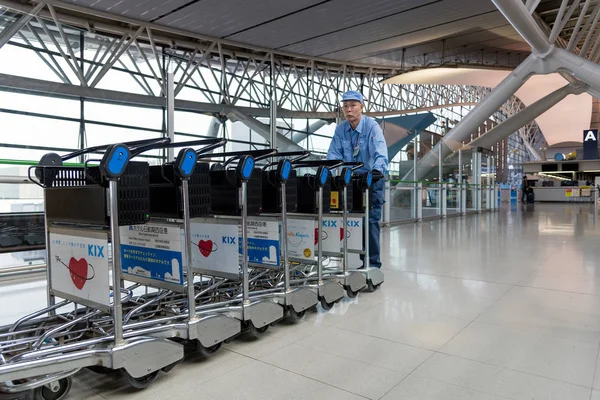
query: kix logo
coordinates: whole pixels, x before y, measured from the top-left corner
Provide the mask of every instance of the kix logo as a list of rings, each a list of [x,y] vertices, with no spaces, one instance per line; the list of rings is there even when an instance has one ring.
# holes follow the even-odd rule
[[[87,244],[88,252],[88,256],[92,257],[101,258],[105,258],[104,251],[104,246],[95,245],[91,245]]]
[[[235,245],[236,244],[235,237],[223,236],[222,237],[222,244],[231,244]]]
[[[347,221],[347,227],[354,228],[354,227],[359,228],[360,226],[359,221]]]
[[[323,220],[322,222],[322,226],[325,227],[329,227],[333,228],[337,227],[337,221],[333,220]]]

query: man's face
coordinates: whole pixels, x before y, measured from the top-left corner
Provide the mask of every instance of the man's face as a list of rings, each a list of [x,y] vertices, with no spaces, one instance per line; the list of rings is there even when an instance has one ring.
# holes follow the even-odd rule
[[[343,102],[343,107],[344,115],[347,121],[351,123],[359,121],[362,113],[363,108],[363,104],[358,101],[354,100],[348,100]]]

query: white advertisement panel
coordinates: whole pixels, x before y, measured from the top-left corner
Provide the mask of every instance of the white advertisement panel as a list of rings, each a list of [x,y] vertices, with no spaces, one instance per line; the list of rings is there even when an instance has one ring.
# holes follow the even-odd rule
[[[322,223],[321,238],[322,236],[322,248],[324,252],[337,253],[341,253],[343,234],[342,219],[341,217],[323,216]],[[316,221],[315,228],[317,228],[318,221]],[[315,251],[317,250],[316,243],[315,245]]]
[[[51,273],[51,283],[52,289],[69,296],[71,300],[79,301],[83,304],[94,306],[92,303],[106,306],[110,306],[108,247],[108,240],[106,234],[91,234],[85,237],[83,232],[74,231],[70,234],[51,232],[49,236],[50,243],[49,258]]]
[[[248,262],[270,266],[280,266],[280,235],[279,222],[276,220],[249,219],[247,228],[248,238]],[[239,229],[239,255],[242,255],[242,240],[241,223]]]
[[[349,250],[363,251],[363,218],[348,218],[347,221],[346,233],[347,237],[347,245]],[[348,268],[357,268],[363,265],[360,259],[360,255],[355,253],[348,253]]]
[[[181,228],[176,225],[148,223],[144,225],[120,226],[122,273],[149,279],[160,282],[165,282],[183,285],[183,263],[181,233]]]
[[[315,255],[314,247],[316,243],[315,236],[315,223],[313,219],[287,219],[287,241],[288,257],[303,260],[313,260]]]
[[[234,275],[239,275],[239,256],[238,251],[239,241],[237,224],[215,223],[191,222],[192,256],[192,264],[193,268]]]

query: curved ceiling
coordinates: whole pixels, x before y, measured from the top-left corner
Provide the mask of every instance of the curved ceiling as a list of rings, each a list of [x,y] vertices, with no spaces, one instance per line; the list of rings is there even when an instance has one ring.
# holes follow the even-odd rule
[[[586,93],[578,95],[570,95],[543,114],[538,117],[536,121],[549,145],[567,141],[582,141],[582,131],[590,128],[592,109],[592,96]],[[430,68],[406,73],[387,79],[381,83],[386,84],[428,84],[451,85],[473,85],[494,88],[512,71],[505,70],[466,68]],[[525,83],[515,94],[527,107],[552,92],[566,85],[567,81],[558,74],[536,75],[529,78]]]

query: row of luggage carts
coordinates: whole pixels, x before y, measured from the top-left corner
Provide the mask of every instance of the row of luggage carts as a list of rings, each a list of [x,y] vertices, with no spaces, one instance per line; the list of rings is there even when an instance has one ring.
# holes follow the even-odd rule
[[[134,388],[143,389],[158,378],[161,371],[169,372],[184,358],[184,350],[211,356],[224,344],[243,334],[257,338],[284,318],[296,321],[320,303],[326,311],[346,296],[355,297],[359,291],[375,291],[383,282],[383,273],[368,265],[368,246],[363,246],[363,237],[368,237],[368,215],[373,174],[355,172],[363,165],[335,160],[312,160],[309,152],[280,153],[275,150],[221,152],[227,140],[217,139],[173,143],[168,139],[155,139],[93,147],[61,156],[53,153],[45,155],[29,172],[29,178],[44,189],[46,250],[47,254],[47,306],[0,329],[0,399],[40,398],[58,400],[66,397],[71,387],[71,377],[84,367],[99,374],[120,371]],[[179,149],[175,161],[153,166],[139,156],[148,151],[168,148]],[[80,166],[64,166],[65,161],[85,154],[99,156]]]

